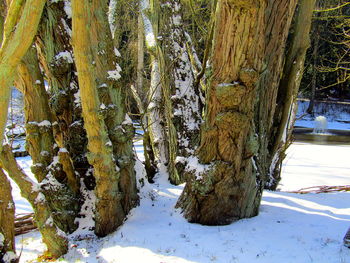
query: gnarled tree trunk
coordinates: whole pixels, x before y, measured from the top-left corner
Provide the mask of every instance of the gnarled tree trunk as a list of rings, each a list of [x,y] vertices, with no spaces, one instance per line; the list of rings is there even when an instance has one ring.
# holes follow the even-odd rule
[[[63,148],[59,150],[55,143],[53,128],[54,119],[49,107],[48,96],[45,89],[43,76],[40,71],[36,52],[35,48],[30,48],[18,67],[19,79],[16,86],[21,90],[24,95],[24,108],[26,123],[26,146],[32,158],[33,162],[32,171],[39,183],[42,183],[42,190],[51,208],[53,218],[56,224],[64,231],[71,234],[76,228],[75,219],[80,209],[79,200],[79,183],[70,160],[66,158],[67,151]]]
[[[190,222],[196,222],[209,225],[226,224],[241,218],[255,216],[258,212],[262,191],[262,182],[257,179],[252,158],[255,154],[254,127],[253,123],[255,100],[257,92],[257,82],[262,71],[265,47],[264,34],[266,27],[264,19],[266,8],[265,1],[250,1],[246,2],[221,0],[218,4],[216,14],[216,22],[212,56],[212,73],[209,90],[207,92],[207,103],[205,114],[205,121],[201,133],[201,143],[198,152],[198,160],[201,167],[200,172],[194,172],[178,202],[177,206],[182,208],[185,216]]]
[[[199,163],[201,169],[196,172],[194,166],[191,179],[187,184],[177,204],[183,211],[186,218],[191,222],[197,222],[210,225],[227,224],[238,219],[258,215],[259,208],[263,189],[268,176],[269,158],[268,145],[271,139],[265,135],[269,134],[275,110],[274,103],[277,96],[279,79],[284,58],[284,50],[292,16],[294,12],[296,1],[282,0],[254,1],[222,0],[218,2],[212,56],[212,73],[209,79],[210,86],[207,92],[207,105],[205,113],[205,122],[201,131],[201,142],[197,156],[193,160]]]
[[[72,4],[73,18],[73,48],[77,66],[82,105],[84,124],[88,137],[89,163],[93,166],[96,183],[95,191],[97,199],[95,217],[96,224],[95,233],[99,236],[104,236],[116,230],[122,223],[127,213],[135,204],[137,200],[132,145],[133,130],[132,123],[127,121],[124,106],[124,91],[116,85],[116,81],[119,77],[119,67],[113,57],[114,50],[106,15],[107,1],[87,1],[73,0]]]

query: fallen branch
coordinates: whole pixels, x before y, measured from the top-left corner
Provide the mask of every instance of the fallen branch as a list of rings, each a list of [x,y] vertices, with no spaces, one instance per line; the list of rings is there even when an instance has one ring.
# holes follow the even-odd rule
[[[27,233],[37,228],[37,227],[34,221],[34,214],[32,213],[29,214],[19,215],[16,216],[15,221],[15,236]]]
[[[325,186],[316,186],[305,188],[300,189],[296,191],[286,191],[289,193],[305,194],[312,193],[317,193],[315,194],[324,193],[339,192],[343,192],[350,191],[350,185],[338,186],[327,186],[323,185]]]

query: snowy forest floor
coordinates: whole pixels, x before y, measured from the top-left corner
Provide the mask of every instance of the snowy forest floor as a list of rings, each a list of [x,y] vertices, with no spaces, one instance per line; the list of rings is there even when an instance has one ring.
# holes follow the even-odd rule
[[[350,250],[342,246],[342,239],[350,223],[350,193],[307,194],[303,195],[287,193],[282,191],[297,190],[304,187],[319,185],[344,185],[349,183],[350,173],[350,165],[347,160],[350,146],[317,145],[296,143],[290,147],[283,169],[283,177],[279,192],[265,191],[259,216],[234,223],[228,226],[212,227],[188,223],[174,207],[184,186],[171,186],[161,175],[154,185],[146,184],[140,191],[141,201],[140,206],[132,210],[126,222],[117,232],[102,239],[95,238],[92,233],[79,231],[71,235],[69,253],[57,262],[90,262],[107,263],[118,262],[132,263],[211,262],[233,263],[238,262],[325,262],[350,262]],[[21,254],[21,262],[36,262],[37,256],[44,252],[45,248],[37,231],[17,237],[17,249]],[[32,209],[19,195],[18,189],[14,187],[14,196],[18,212],[28,212]],[[26,157],[17,159],[26,172],[30,173],[30,159]]]
[[[349,145],[323,145],[300,143],[293,143],[289,149],[283,166],[282,179],[278,192],[265,191],[259,216],[249,219],[244,219],[227,226],[204,226],[188,223],[174,206],[184,186],[174,186],[168,183],[165,175],[159,174],[155,184],[146,184],[140,191],[140,205],[131,211],[126,222],[115,233],[99,240],[92,233],[82,227],[70,236],[70,249],[68,254],[56,262],[125,263],[174,263],[191,262],[248,263],[252,262],[293,263],[315,262],[320,263],[350,263],[350,250],[342,246],[342,239],[346,231],[350,226],[350,192],[341,192],[322,194],[294,194],[285,192],[306,187],[324,185],[347,185],[350,178]],[[21,254],[20,262],[38,262],[36,258],[46,250],[38,230],[16,237],[17,254]],[[19,189],[13,183],[13,192],[17,213],[27,213],[32,211],[30,205],[20,196]],[[31,174],[30,169],[31,162],[30,157],[16,158],[26,173]],[[142,161],[142,145],[140,141],[134,146]],[[137,172],[143,173],[139,161]],[[14,118],[13,122],[20,122]]]

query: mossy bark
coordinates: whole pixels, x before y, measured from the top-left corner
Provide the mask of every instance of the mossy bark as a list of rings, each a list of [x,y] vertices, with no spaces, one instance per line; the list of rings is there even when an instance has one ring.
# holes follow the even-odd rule
[[[21,194],[31,205],[35,214],[35,220],[39,230],[42,235],[43,241],[46,245],[49,253],[56,258],[57,258],[68,252],[68,242],[65,233],[57,227],[52,217],[51,205],[49,205],[45,197],[41,191],[39,185],[32,181],[23,171],[18,165],[13,155],[9,145],[4,145],[2,152],[0,154],[0,167],[7,171],[12,180],[14,180],[21,190]]]
[[[35,48],[30,48],[18,67],[19,78],[15,85],[24,93],[24,109],[26,121],[26,147],[32,158],[33,162],[32,171],[39,183],[45,182],[42,189],[52,209],[54,222],[64,231],[71,233],[76,229],[75,219],[80,209],[79,200],[79,182],[69,161],[66,157],[67,151],[59,151],[59,149],[55,144],[53,129],[53,122],[54,118],[49,107],[48,96],[45,89],[44,82],[39,66]],[[58,183],[61,187],[56,187]]]
[[[113,45],[108,26],[106,14],[107,1],[83,1],[73,0],[72,4],[73,16],[73,47],[78,73],[81,96],[84,124],[88,137],[89,163],[93,166],[96,183],[95,192],[97,196],[95,218],[96,223],[95,232],[98,236],[104,236],[116,230],[122,223],[129,210],[134,206],[137,199],[136,191],[135,174],[133,168],[133,161],[132,144],[133,130],[132,123],[125,121],[124,94],[121,87],[116,86],[116,80],[118,68],[115,59],[109,54],[113,54]]]
[[[274,138],[271,134],[274,128],[274,116],[276,112],[276,103],[280,80],[283,72],[283,66],[285,62],[285,57],[288,35],[297,2],[296,0],[291,1],[289,0],[272,0],[268,2],[265,19],[267,25],[270,25],[266,28],[265,35],[266,46],[265,57],[265,67],[258,84],[259,99],[256,106],[254,123],[255,123],[258,145],[258,154],[254,158],[258,177],[265,182],[269,179],[271,163],[279,160],[273,158],[271,152],[271,144],[273,144]]]
[[[90,167],[86,157],[87,149],[87,139],[85,130],[83,126],[83,120],[81,114],[81,107],[78,82],[75,64],[73,60],[73,52],[71,44],[71,19],[66,13],[64,9],[65,5],[64,1],[48,2],[44,10],[43,18],[40,24],[38,34],[35,42],[40,63],[49,84],[49,104],[54,116],[54,132],[55,140],[59,147],[67,150],[65,153],[65,159],[73,161],[74,169],[84,180],[85,185],[90,189],[94,189],[94,179],[87,176],[87,172]]]
[[[198,152],[199,163],[208,167],[198,176],[193,176],[187,183],[183,193],[178,201],[177,206],[182,208],[185,217],[191,222],[197,222],[202,224],[215,225],[227,224],[238,219],[257,215],[262,193],[262,182],[258,180],[252,157],[256,154],[255,129],[253,122],[259,76],[263,70],[263,63],[265,47],[264,33],[266,28],[265,19],[266,6],[265,1],[257,1],[246,3],[239,1],[230,1],[222,0],[217,3],[216,22],[212,55],[212,72],[209,88],[207,92],[207,105],[205,115],[205,121],[201,133],[201,142]]]
[[[0,262],[3,256],[8,252],[16,253],[15,250],[15,233],[14,229],[15,229],[14,223],[15,217],[15,205],[13,201],[11,184],[2,169],[0,169],[0,190],[1,188],[0,195],[0,235],[2,235],[3,241],[0,245]]]
[[[204,165],[201,173],[189,173],[192,177],[179,200],[177,206],[182,208],[185,216],[189,221],[205,224],[226,224],[241,218],[254,216],[258,214],[263,189],[269,174],[269,169],[272,159],[269,148],[274,139],[270,136],[273,123],[280,78],[282,72],[287,38],[296,2],[287,0],[251,1],[222,0],[218,2],[212,56],[212,71],[209,83],[205,121],[201,133],[201,143],[197,154],[200,164]]]
[[[1,45],[0,52],[0,108],[2,113],[0,117],[0,151],[2,147],[3,136],[7,120],[7,116],[10,93],[10,87],[13,83],[16,68],[32,43],[34,36],[35,36],[45,2],[45,0],[30,0],[23,3],[23,8],[20,13],[19,8],[16,4],[17,1],[12,1],[10,6],[9,6],[4,26],[4,38]]]
[[[93,0],[91,8],[95,10],[92,17],[91,30],[90,36],[94,62],[95,62],[96,78],[95,82],[98,88],[98,92],[101,103],[106,106],[106,109],[99,109],[102,115],[107,128],[108,136],[112,144],[113,156],[117,165],[120,169],[120,179],[118,183],[122,193],[122,205],[126,215],[138,203],[138,199],[136,187],[136,177],[134,169],[134,158],[133,145],[134,129],[133,124],[126,111],[126,105],[127,89],[120,84],[118,73],[122,70],[117,62],[117,57],[114,51],[114,45],[106,14],[107,12],[108,1]]]

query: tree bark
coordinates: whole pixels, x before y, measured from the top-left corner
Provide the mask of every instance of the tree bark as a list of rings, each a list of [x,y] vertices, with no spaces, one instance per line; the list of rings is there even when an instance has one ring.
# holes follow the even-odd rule
[[[65,151],[61,151],[60,156],[67,161],[71,159],[67,164],[73,162],[75,172],[78,172],[80,177],[84,179],[85,184],[91,191],[94,187],[94,179],[86,173],[90,167],[86,157],[87,149],[87,140],[82,117],[78,81],[76,74],[76,69],[73,58],[73,52],[71,44],[71,18],[69,13],[66,13],[65,8],[66,1],[47,2],[42,20],[39,27],[38,34],[35,41],[40,63],[48,82],[49,105],[54,117],[53,124],[54,136],[58,147],[67,149]]]
[[[264,19],[266,8],[265,1],[237,1],[220,0],[216,12],[216,22],[212,58],[212,72],[210,86],[207,92],[207,106],[205,112],[205,121],[201,133],[201,142],[198,152],[198,159],[194,157],[201,167],[200,172],[193,172],[177,204],[182,210],[188,221],[210,225],[219,225],[228,224],[238,219],[257,215],[262,192],[262,182],[258,180],[252,158],[255,154],[254,129],[253,123],[255,100],[257,92],[257,82],[262,71],[265,48],[264,34],[266,27]]]
[[[132,123],[125,121],[124,94],[121,88],[116,86],[115,82],[118,78],[119,72],[115,59],[107,54],[113,54],[113,44],[110,36],[110,32],[106,30],[106,13],[107,1],[83,1],[73,0],[72,4],[73,16],[73,48],[78,72],[78,76],[81,95],[84,124],[88,137],[88,147],[89,151],[88,158],[89,162],[94,168],[94,176],[96,180],[96,208],[95,219],[96,223],[95,232],[98,236],[104,236],[116,230],[122,223],[129,210],[134,206],[137,199],[135,178],[133,167],[134,162],[131,144],[133,135]]]
[[[17,82],[17,86],[24,94],[26,126],[26,146],[33,160],[33,165],[31,169],[36,178],[39,183],[43,183],[43,192],[52,208],[54,222],[65,232],[71,233],[75,230],[77,226],[74,222],[77,215],[80,209],[79,200],[80,186],[72,165],[69,158],[66,158],[67,152],[65,149],[59,149],[55,144],[53,129],[53,117],[48,102],[48,97],[45,89],[43,76],[40,71],[35,48],[30,48],[18,67],[19,79]],[[56,187],[58,182],[61,187]]]
[[[35,218],[38,228],[42,235],[43,241],[46,245],[50,254],[55,258],[59,257],[68,252],[68,242],[65,233],[58,227],[56,225],[52,217],[51,209],[45,197],[41,191],[39,185],[32,181],[23,171],[18,165],[12,153],[10,145],[4,145],[2,152],[0,154],[0,167],[6,170],[11,178],[13,179],[20,188],[22,196],[29,201],[35,213]]]
[[[9,7],[4,26],[4,38],[1,45],[0,54],[0,108],[2,113],[0,116],[0,151],[2,147],[3,136],[7,120],[7,116],[10,93],[10,86],[12,85],[16,68],[32,43],[34,37],[36,33],[43,9],[46,2],[45,0],[30,0],[25,2],[22,12],[20,13],[22,6],[19,7],[17,1],[12,1]]]
[[[315,4],[315,0],[301,0],[299,5],[294,27],[294,33],[286,57],[282,78],[280,82],[278,91],[276,113],[274,117],[274,130],[271,135],[270,164],[269,178],[265,188],[275,190],[281,177],[281,165],[288,147],[291,134],[291,128],[295,122],[291,119],[293,111],[293,105],[295,104],[304,68],[304,64],[306,52],[310,45],[310,40],[309,36],[312,20],[312,15]]]
[[[147,124],[150,138],[150,142],[154,156],[154,158],[158,171],[162,173],[166,173],[169,162],[169,144],[167,136],[164,108],[164,99],[161,81],[161,76],[159,66],[159,61],[156,52],[156,42],[155,38],[154,27],[156,28],[156,22],[157,18],[150,19],[145,13],[149,6],[149,0],[143,0],[141,4],[142,6],[142,11],[145,39],[147,50],[150,56],[150,65],[151,69],[150,78],[150,84],[147,97],[147,116],[148,120]]]
[[[185,33],[183,29],[182,12],[182,6],[179,0],[164,1],[152,1],[152,7],[153,13],[160,12],[152,15],[159,17],[157,22],[159,26],[156,33],[158,41],[157,57],[161,74],[161,82],[163,91],[166,121],[167,121],[169,148],[169,161],[168,168],[170,181],[174,184],[178,184],[185,181],[182,175],[188,162],[187,158],[194,153],[198,146],[199,142],[199,131],[202,120],[201,114],[202,108],[200,97],[200,92],[196,86],[190,56],[187,49]]]
[[[1,188],[0,195],[0,262],[4,256],[6,258],[6,254],[11,252],[15,254],[15,227],[14,223],[15,217],[15,205],[13,201],[11,184],[10,183],[2,169],[0,169],[0,190]],[[16,262],[16,257],[15,259],[10,262]]]

